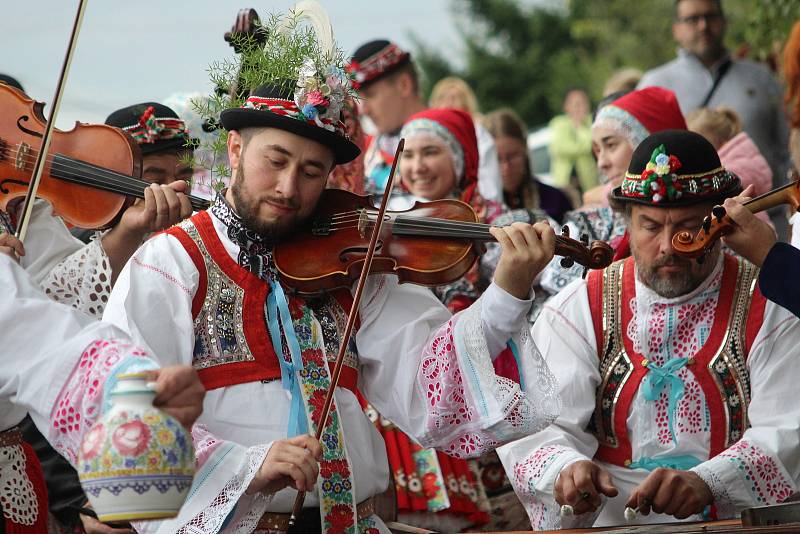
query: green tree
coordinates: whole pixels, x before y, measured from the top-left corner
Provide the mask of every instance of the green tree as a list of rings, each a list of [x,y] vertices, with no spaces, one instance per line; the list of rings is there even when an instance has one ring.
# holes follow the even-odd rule
[[[467,23],[459,29],[466,55],[465,68],[456,69],[436,51],[417,38],[415,56],[423,72],[424,90],[428,93],[434,83],[444,76],[452,74],[464,78],[474,90],[484,112],[508,105],[516,110],[530,126],[543,124],[560,111],[563,94],[567,88],[577,86],[586,88],[593,99],[600,99],[604,83],[618,68],[631,67],[645,70],[673,59],[676,50],[671,31],[674,14],[674,0],[567,0],[563,9],[522,5],[518,0],[450,0],[455,12]],[[728,21],[727,45],[734,51],[745,49],[752,58],[762,60],[777,49],[776,43],[785,38],[793,22],[800,17],[800,2],[796,0],[760,0],[755,6],[753,0],[722,0]]]

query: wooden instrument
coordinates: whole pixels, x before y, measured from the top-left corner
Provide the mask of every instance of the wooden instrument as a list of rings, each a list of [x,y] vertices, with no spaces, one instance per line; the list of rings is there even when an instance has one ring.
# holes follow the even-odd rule
[[[722,206],[715,206],[712,210],[712,214],[706,217],[699,232],[694,236],[688,231],[677,232],[672,239],[673,249],[680,255],[692,258],[697,258],[698,262],[702,262],[703,258],[720,238],[730,233],[735,229],[733,223]],[[788,204],[796,210],[800,204],[800,177],[795,176],[794,181],[743,203],[753,214],[783,204]]]
[[[476,242],[494,241],[487,224],[478,223],[476,214],[469,205],[457,200],[446,199],[416,204],[408,210],[385,213],[371,272],[396,274],[400,281],[429,286],[443,285],[456,281],[464,275],[480,255]],[[323,191],[316,216],[305,230],[287,241],[276,244],[272,257],[283,283],[301,293],[311,293],[342,287],[350,287],[360,273],[378,211],[370,198],[335,188]],[[604,268],[612,262],[613,250],[606,242],[596,241],[590,245],[570,238],[567,234],[556,237],[556,255],[565,256],[567,268],[573,261],[592,269]]]
[[[84,228],[106,228],[116,220],[120,212],[130,204],[132,198],[144,198],[144,191],[150,184],[140,179],[142,154],[134,140],[121,129],[105,125],[76,123],[75,128],[69,131],[54,129],[49,152],[43,162],[43,176],[35,196],[48,200],[53,206],[54,212],[73,225]],[[44,104],[30,99],[15,88],[0,84],[0,108],[4,110],[0,122],[0,209],[6,210],[12,201],[26,196],[33,173],[34,162],[39,151],[46,122],[42,112]],[[193,209],[200,210],[208,207],[208,202],[202,198],[189,196]]]

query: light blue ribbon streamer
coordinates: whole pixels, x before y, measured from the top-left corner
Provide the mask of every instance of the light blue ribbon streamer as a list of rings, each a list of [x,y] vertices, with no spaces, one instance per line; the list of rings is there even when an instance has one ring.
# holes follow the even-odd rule
[[[626,466],[630,469],[644,469],[650,471],[660,468],[666,468],[680,470],[688,470],[702,463],[702,460],[690,455],[678,455],[660,458],[642,457]]]
[[[518,372],[520,383],[520,387],[521,391],[525,391],[525,384],[523,370],[519,354],[519,350],[516,344],[513,339],[508,339],[507,345],[510,349],[514,357],[516,364]]]
[[[296,336],[286,296],[280,284],[274,280],[270,280],[270,292],[267,299],[267,320],[273,347],[281,368],[281,382],[283,389],[290,392],[291,396],[290,413],[287,434],[290,437],[308,433],[308,424],[297,374],[303,367],[300,346]],[[291,355],[291,362],[287,362],[283,355],[281,340],[281,332],[279,321],[285,335],[289,351]]]
[[[648,372],[642,383],[645,399],[649,401],[656,401],[664,388],[669,388],[668,401],[668,426],[673,442],[677,443],[673,429],[673,417],[677,402],[684,394],[685,384],[675,373],[687,364],[688,358],[676,358],[668,362],[662,367],[650,362],[647,366]]]

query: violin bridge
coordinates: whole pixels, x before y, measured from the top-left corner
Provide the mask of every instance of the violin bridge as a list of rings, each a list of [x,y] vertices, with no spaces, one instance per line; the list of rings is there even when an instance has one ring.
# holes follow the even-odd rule
[[[22,142],[19,146],[16,156],[15,161],[15,168],[20,171],[24,171],[26,166],[26,161],[30,153],[31,147],[26,143]]]
[[[367,212],[364,208],[360,212],[358,223],[358,232],[362,239],[366,239],[366,229],[368,221],[368,217]]]

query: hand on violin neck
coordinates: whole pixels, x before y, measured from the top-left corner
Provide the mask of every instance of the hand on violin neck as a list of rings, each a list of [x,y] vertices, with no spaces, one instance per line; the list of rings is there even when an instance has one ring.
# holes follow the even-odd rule
[[[776,240],[776,235],[774,229],[764,221],[760,219],[743,205],[752,193],[752,186],[748,186],[744,192],[737,197],[726,199],[723,205],[728,216],[734,222],[734,230],[722,239],[729,247],[752,263],[760,267]]]
[[[21,257],[25,255],[24,247],[21,241],[12,234],[6,233],[2,233],[0,236],[0,253],[6,254],[19,263]]]
[[[489,230],[501,246],[501,256],[494,274],[494,283],[513,296],[522,300],[529,299],[534,280],[539,273],[550,261],[554,255],[555,245],[555,235],[551,227],[545,222],[539,222],[533,225],[518,222],[506,227],[493,227]]]
[[[163,230],[190,216],[193,211],[187,195],[189,187],[185,181],[176,181],[166,185],[153,184],[144,191],[144,200],[138,200],[124,212],[118,225],[111,229],[102,239],[102,244],[111,264],[114,279],[131,256],[150,233]]]

